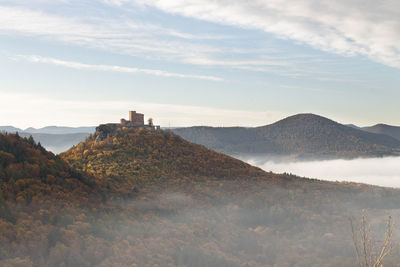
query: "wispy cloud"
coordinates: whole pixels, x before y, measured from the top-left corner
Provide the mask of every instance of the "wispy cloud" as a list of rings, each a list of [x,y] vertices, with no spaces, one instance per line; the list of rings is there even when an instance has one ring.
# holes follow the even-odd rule
[[[43,63],[48,64],[81,70],[106,71],[128,73],[141,73],[145,74],[165,77],[184,78],[197,79],[215,81],[223,81],[223,79],[215,76],[211,76],[197,75],[187,74],[168,72],[163,70],[149,69],[137,68],[112,65],[99,65],[80,63],[81,62],[66,61],[58,59],[53,58],[43,57],[35,55],[20,55],[15,58],[25,60],[36,63]]]
[[[16,34],[51,40],[55,40],[88,47],[110,51],[117,53],[143,57],[153,59],[163,59],[177,61],[183,61],[188,58],[195,57],[199,57],[220,51],[218,47],[196,42],[190,42],[191,39],[198,40],[202,38],[208,39],[224,37],[209,35],[194,35],[176,30],[146,23],[137,22],[126,18],[109,19],[95,18],[66,17],[50,14],[40,11],[18,7],[6,6],[0,6],[0,34]]]
[[[292,65],[291,63],[279,60],[239,60],[222,60],[203,58],[191,58],[193,59],[189,59],[186,61],[195,64],[203,65],[224,66],[236,67],[251,66],[272,66],[287,67]]]
[[[5,34],[30,36],[47,40],[59,41],[81,46],[110,51],[114,53],[123,54],[154,60],[161,60],[193,65],[221,68],[230,68],[249,71],[265,72],[288,76],[288,66],[292,67],[289,75],[296,76],[305,68],[293,68],[297,59],[293,58],[287,59],[276,58],[272,59],[262,59],[265,52],[254,49],[245,49],[236,45],[234,40],[241,37],[224,34],[216,34],[184,32],[176,29],[141,21],[135,21],[125,16],[104,19],[96,17],[88,17],[88,18],[54,15],[41,11],[13,6],[0,6],[0,34]],[[124,2],[118,1],[107,1],[108,4],[119,5]],[[255,60],[243,59],[247,56],[259,59]]]
[[[218,23],[232,25],[240,27],[258,29],[274,34],[279,37],[305,43],[315,48],[347,56],[360,55],[366,56],[373,60],[391,66],[400,67],[400,2],[396,0],[379,1],[371,0],[340,0],[336,1],[326,0],[304,0],[300,1],[280,0],[266,1],[216,0],[110,0],[107,2],[117,4],[132,3],[155,7],[166,12]]]
[[[290,52],[285,56],[278,56],[276,51],[261,51],[262,43],[250,49],[235,43],[243,37],[232,34],[214,34],[183,31],[167,25],[158,25],[151,22],[132,19],[129,12],[121,16],[98,17],[94,16],[84,17],[78,14],[71,16],[54,15],[35,9],[29,9],[11,5],[0,7],[0,34],[16,34],[49,40],[56,40],[73,44],[153,60],[161,60],[205,67],[235,69],[248,72],[260,72],[293,78],[306,77],[323,81],[342,80],[349,80],[344,73],[321,72],[320,65],[331,63],[311,61],[309,54],[306,60]],[[323,1],[319,4],[311,4],[312,0],[290,3],[285,0],[276,0],[266,3],[258,1],[248,2],[235,0],[228,4],[221,0],[214,1],[208,0],[201,1],[189,0],[109,0],[100,2],[126,9],[125,4],[129,3],[145,7],[150,6],[158,8],[168,13],[178,14],[223,24],[235,25],[239,27],[259,29],[275,34],[279,37],[306,43],[316,48],[349,56],[360,54],[391,66],[400,66],[400,54],[398,44],[400,40],[400,32],[398,24],[392,13],[386,17],[391,23],[382,23],[382,15],[373,20],[371,12],[363,14],[354,11],[354,2],[349,5],[353,13],[344,9],[342,1],[328,4]],[[364,39],[355,33],[372,28],[371,33],[362,35]],[[378,24],[382,32],[375,31]],[[342,22],[349,20],[348,24]],[[272,47],[264,47],[268,50]]]

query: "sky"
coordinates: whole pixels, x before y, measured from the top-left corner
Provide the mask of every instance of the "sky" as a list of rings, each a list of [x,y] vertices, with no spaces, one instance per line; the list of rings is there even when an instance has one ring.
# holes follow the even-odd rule
[[[251,0],[6,0],[0,0],[0,125],[11,125],[22,128],[52,125],[79,126],[113,122],[128,116],[128,110],[135,110],[153,118],[155,123],[170,127],[197,125],[226,126],[253,126],[264,125],[298,113],[315,113],[343,123],[351,123],[363,126],[381,123],[400,125],[399,107],[400,89],[400,2],[396,0]]]

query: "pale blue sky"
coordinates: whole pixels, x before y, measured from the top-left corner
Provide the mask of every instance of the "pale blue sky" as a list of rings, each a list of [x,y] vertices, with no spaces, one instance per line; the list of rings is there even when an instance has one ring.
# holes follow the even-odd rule
[[[316,113],[344,123],[367,125],[381,122],[400,126],[398,102],[400,98],[400,6],[397,1],[347,0],[331,1],[297,0],[256,0],[252,1],[226,0],[44,0],[0,0],[0,125],[13,125],[19,127],[55,125],[93,125],[109,121],[118,121],[121,116],[127,116],[127,109],[135,109],[154,118],[155,122],[165,126],[211,125],[218,126],[238,125],[251,126],[267,124],[289,115],[304,112]]]

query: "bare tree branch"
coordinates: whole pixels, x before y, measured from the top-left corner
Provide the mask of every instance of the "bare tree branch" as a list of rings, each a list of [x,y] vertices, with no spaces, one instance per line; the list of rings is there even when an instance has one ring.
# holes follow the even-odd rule
[[[385,235],[383,243],[379,247],[375,248],[376,240],[375,243],[372,239],[370,223],[369,225],[367,218],[365,211],[363,211],[361,217],[360,226],[357,232],[351,217],[350,220],[353,244],[356,252],[357,259],[359,267],[379,267],[383,266],[383,260],[393,249],[392,238],[393,232],[393,228],[394,224],[391,216],[388,216]],[[358,240],[358,234],[361,237]]]

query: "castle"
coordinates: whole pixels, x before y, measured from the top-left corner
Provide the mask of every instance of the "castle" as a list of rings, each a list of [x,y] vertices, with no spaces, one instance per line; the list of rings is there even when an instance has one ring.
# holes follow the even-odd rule
[[[138,113],[135,111],[129,111],[129,121],[128,121],[123,118],[120,121],[121,126],[129,127],[133,127],[144,126],[144,114],[140,113]]]
[[[140,113],[138,113],[135,111],[129,111],[129,120],[123,119],[125,118],[120,119],[120,126],[125,127],[145,128],[148,129],[159,130],[161,126],[157,126],[153,125],[152,119],[149,119],[149,123],[146,125],[144,122],[144,114]]]
[[[144,114],[138,113],[135,111],[129,111],[129,120],[126,120],[122,118],[119,123],[112,123],[102,124],[97,127],[96,128],[96,134],[97,136],[95,142],[96,144],[100,142],[106,138],[109,133],[115,132],[115,131],[124,127],[129,128],[144,129],[153,131],[156,130],[160,130],[160,126],[157,126],[153,125],[152,119],[150,119],[149,118],[147,126],[144,122]]]

